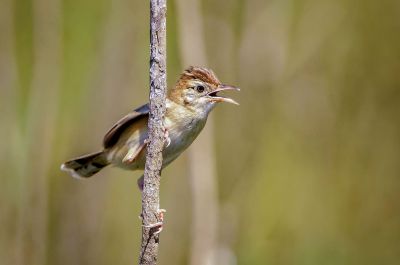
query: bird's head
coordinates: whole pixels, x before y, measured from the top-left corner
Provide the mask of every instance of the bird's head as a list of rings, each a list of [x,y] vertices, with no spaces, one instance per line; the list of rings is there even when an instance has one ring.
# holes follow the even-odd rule
[[[229,90],[239,90],[239,88],[233,86],[222,84],[213,72],[214,71],[204,68],[191,66],[182,73],[178,81],[173,89],[169,91],[169,99],[194,111],[202,112],[208,114],[218,102],[226,102],[240,105],[232,99],[218,95],[218,93]]]

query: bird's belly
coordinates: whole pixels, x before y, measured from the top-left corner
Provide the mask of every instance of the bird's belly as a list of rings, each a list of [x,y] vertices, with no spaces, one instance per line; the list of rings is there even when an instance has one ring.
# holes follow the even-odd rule
[[[166,120],[166,129],[168,130],[168,134],[171,141],[170,145],[164,149],[163,154],[163,166],[167,165],[177,158],[183,151],[189,147],[192,142],[196,139],[200,132],[203,128],[206,123],[201,120],[189,120],[185,122],[179,123],[173,123]]]
[[[173,122],[167,118],[165,121],[165,126],[168,132],[168,135],[171,141],[169,146],[164,148],[163,153],[163,168],[169,164],[177,158],[184,150],[190,146],[190,145],[198,135],[205,125],[205,121],[199,120],[190,120],[178,122]],[[128,151],[129,148],[126,145],[123,149],[119,149],[119,154],[115,156],[113,155],[113,163],[115,166],[130,170],[144,169],[145,165],[145,161],[147,152],[145,146],[143,151],[139,153],[137,157],[133,163],[126,163],[122,162],[122,160]]]

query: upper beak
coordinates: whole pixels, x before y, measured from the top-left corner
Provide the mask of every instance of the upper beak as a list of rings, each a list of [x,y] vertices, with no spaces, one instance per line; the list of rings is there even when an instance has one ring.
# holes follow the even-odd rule
[[[221,96],[218,95],[218,93],[222,91],[233,90],[240,91],[240,89],[236,87],[228,85],[222,84],[220,85],[219,85],[217,89],[207,94],[207,95],[212,101],[219,102],[226,102],[231,103],[237,105],[239,105],[239,103],[234,100],[233,99]]]

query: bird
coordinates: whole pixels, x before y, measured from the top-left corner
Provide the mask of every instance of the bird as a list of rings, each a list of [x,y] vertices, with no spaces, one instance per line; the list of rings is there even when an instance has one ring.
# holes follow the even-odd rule
[[[166,110],[164,120],[166,143],[163,150],[163,168],[170,164],[186,149],[190,146],[205,126],[209,114],[218,103],[225,102],[239,105],[235,100],[219,95],[220,91],[241,90],[237,87],[221,83],[213,71],[207,68],[191,66],[183,71],[175,85],[167,92],[166,101]],[[73,177],[79,179],[86,179],[96,174],[106,166],[110,165],[129,170],[143,170],[145,166],[148,131],[147,125],[150,111],[149,103],[135,109],[114,124],[104,136],[102,150],[69,160],[61,165],[61,170],[68,172]],[[143,191],[143,175],[138,180],[138,187]]]

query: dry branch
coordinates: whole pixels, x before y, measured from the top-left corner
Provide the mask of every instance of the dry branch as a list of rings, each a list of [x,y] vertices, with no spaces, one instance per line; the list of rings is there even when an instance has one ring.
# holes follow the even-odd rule
[[[165,112],[166,86],[166,0],[150,0],[150,76],[150,113],[148,125],[149,129],[148,138],[146,162],[144,176],[144,186],[142,194],[142,224],[144,225],[142,229],[142,240],[139,264],[156,264],[157,260],[159,240],[159,234],[154,234],[154,229],[145,227],[145,226],[159,222],[159,194],[160,178],[162,163],[162,152],[164,144],[164,136],[163,123]]]

